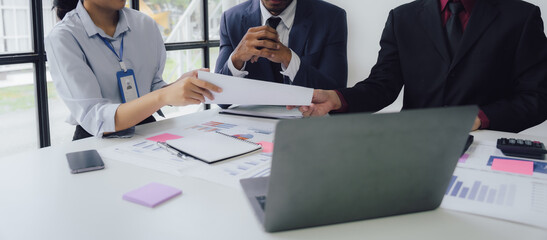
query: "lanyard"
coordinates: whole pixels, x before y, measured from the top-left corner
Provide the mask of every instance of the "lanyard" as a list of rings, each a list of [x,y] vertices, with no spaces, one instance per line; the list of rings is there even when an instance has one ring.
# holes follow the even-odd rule
[[[122,37],[120,49],[120,54],[118,55],[115,50],[112,44],[108,40],[103,37],[99,35],[98,36],[102,39],[105,44],[115,55],[118,58],[120,65],[124,72],[127,72],[127,68],[124,62],[123,61],[123,57],[124,39],[124,38],[125,33]]]

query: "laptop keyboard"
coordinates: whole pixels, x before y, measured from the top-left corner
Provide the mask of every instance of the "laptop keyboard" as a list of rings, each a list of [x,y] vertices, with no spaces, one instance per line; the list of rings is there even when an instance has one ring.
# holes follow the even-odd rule
[[[265,210],[266,200],[266,196],[257,196],[255,197],[263,210]]]

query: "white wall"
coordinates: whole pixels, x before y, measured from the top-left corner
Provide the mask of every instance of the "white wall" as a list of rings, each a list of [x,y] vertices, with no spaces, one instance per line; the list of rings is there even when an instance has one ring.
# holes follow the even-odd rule
[[[356,83],[368,77],[372,67],[376,62],[380,48],[379,43],[380,37],[390,10],[402,4],[410,2],[412,0],[325,0],[346,10],[348,22],[348,62],[349,66],[348,81],[348,86],[352,86]],[[545,23],[547,19],[547,0],[526,0],[540,7],[545,29]],[[539,127],[523,132],[527,134],[547,136],[547,122]],[[395,103],[382,111],[398,111],[402,106],[401,94]]]

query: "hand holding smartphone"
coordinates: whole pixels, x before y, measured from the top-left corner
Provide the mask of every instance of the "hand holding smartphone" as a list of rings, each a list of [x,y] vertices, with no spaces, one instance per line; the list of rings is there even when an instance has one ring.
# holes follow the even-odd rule
[[[97,170],[103,169],[105,168],[104,163],[102,159],[96,150],[88,150],[86,151],[72,152],[66,154],[68,163],[72,173],[74,174],[79,173]]]

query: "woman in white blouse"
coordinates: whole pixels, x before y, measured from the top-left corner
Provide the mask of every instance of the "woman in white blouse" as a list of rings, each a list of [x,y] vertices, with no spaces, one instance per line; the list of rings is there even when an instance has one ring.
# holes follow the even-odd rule
[[[126,0],[55,0],[54,5],[58,16],[61,20],[52,30],[46,39],[46,49],[52,77],[59,94],[71,112],[67,122],[77,126],[73,140],[93,136],[101,136],[125,130],[115,135],[131,134],[132,127],[140,123],[156,121],[151,115],[165,105],[181,106],[205,102],[205,97],[212,99],[211,91],[220,92],[220,88],[207,82],[197,79],[196,71],[186,73],[174,83],[167,85],[162,79],[166,56],[163,40],[156,23],[149,17],[139,12],[125,7]]]

